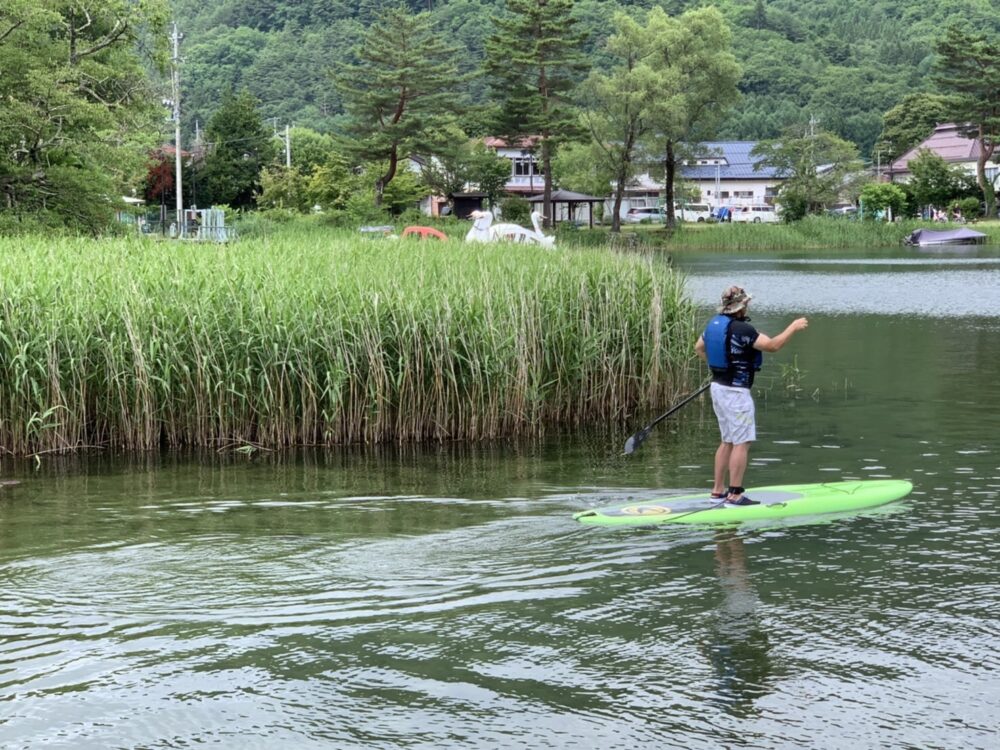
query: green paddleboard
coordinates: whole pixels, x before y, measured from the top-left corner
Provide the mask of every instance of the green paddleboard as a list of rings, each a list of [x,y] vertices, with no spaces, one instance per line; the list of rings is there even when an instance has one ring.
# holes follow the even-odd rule
[[[748,521],[759,521],[851,511],[874,507],[900,499],[912,491],[912,483],[900,480],[861,480],[810,484],[773,486],[747,489],[749,498],[760,501],[760,505],[742,506],[729,506],[711,498],[709,492],[640,501],[584,511],[575,514],[574,518],[583,524],[611,526],[639,526],[675,523],[684,524],[733,524]]]

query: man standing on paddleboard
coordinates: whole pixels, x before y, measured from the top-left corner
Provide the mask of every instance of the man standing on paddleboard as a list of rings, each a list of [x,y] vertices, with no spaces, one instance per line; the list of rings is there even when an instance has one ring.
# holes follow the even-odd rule
[[[772,338],[756,330],[749,322],[747,311],[751,296],[742,287],[732,286],[723,293],[719,314],[710,320],[695,346],[697,355],[707,362],[712,374],[711,395],[721,434],[721,443],[715,454],[712,498],[722,500],[731,505],[747,505],[760,504],[747,496],[742,485],[747,464],[750,445],[756,438],[755,409],[751,391],[755,373],[762,365],[762,352],[778,352],[794,334],[808,326],[807,318],[797,318],[780,334]],[[725,483],[727,471],[729,484]]]

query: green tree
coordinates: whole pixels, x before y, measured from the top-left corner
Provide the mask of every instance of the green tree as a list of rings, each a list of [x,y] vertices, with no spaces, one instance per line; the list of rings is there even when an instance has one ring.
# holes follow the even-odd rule
[[[616,177],[606,162],[606,153],[595,143],[568,143],[560,149],[553,162],[554,178],[559,187],[596,196],[606,196]]]
[[[470,140],[457,126],[453,126],[448,134],[451,145],[443,147],[431,158],[425,161],[421,175],[423,182],[433,194],[449,197],[466,189],[467,185],[486,194],[487,202],[491,207],[498,202],[503,193],[511,172],[510,161],[498,155],[494,150],[487,148],[483,142]]]
[[[959,124],[959,132],[978,143],[976,177],[986,205],[986,216],[996,217],[996,196],[994,184],[986,175],[986,165],[992,158],[1000,138],[1000,42],[983,34],[968,33],[952,26],[936,46],[935,81],[951,101],[950,111],[954,121]]]
[[[339,154],[341,150],[332,136],[304,127],[294,127],[289,130],[292,166],[298,169],[305,175],[310,175],[318,167],[340,158]]]
[[[432,194],[449,198],[449,205],[451,205],[450,195],[462,191],[471,178],[472,164],[472,143],[464,132],[456,125],[452,125],[447,132],[447,144],[437,150],[436,154],[431,158],[426,159],[422,167],[421,178]]]
[[[472,148],[470,153],[469,180],[472,184],[476,185],[481,192],[485,193],[488,205],[491,209],[498,204],[505,191],[505,187],[511,175],[511,164],[509,160],[501,156],[481,142],[477,142]]]
[[[580,166],[598,182],[603,181],[599,194],[604,196],[610,184],[614,184],[611,232],[620,232],[620,212],[626,187],[642,166],[636,159],[636,152],[651,123],[650,115],[656,103],[661,77],[648,61],[654,52],[651,27],[645,27],[625,13],[616,13],[611,24],[616,31],[607,40],[606,50],[612,62],[608,68],[593,70],[581,87],[584,125],[591,138],[591,144],[585,149],[575,149],[573,155],[584,159]],[[563,170],[568,172],[568,165],[563,165]]]
[[[862,188],[860,198],[864,211],[864,218],[873,218],[881,212],[887,220],[891,214],[898,217],[903,212],[907,199],[906,193],[897,185],[890,183],[869,183]]]
[[[260,177],[261,187],[261,192],[257,202],[258,208],[276,208],[292,210],[302,213],[306,213],[312,208],[307,189],[309,178],[298,169],[294,167],[290,169],[283,167],[270,167],[263,170]]]
[[[418,208],[419,202],[430,194],[430,190],[423,182],[418,174],[409,169],[401,169],[394,180],[386,187],[383,198],[383,207],[393,215],[398,215],[407,210]]]
[[[826,129],[857,144],[865,156],[883,127],[879,116],[898,105],[908,94],[925,90],[933,60],[933,43],[957,16],[971,29],[996,35],[1000,30],[995,0],[907,0],[872,0],[863,4],[825,0],[796,3],[786,0],[724,0],[714,3],[724,15],[734,35],[732,48],[744,72],[739,87],[745,97],[719,122],[719,137],[760,140],[779,137],[786,128],[813,115],[821,118]],[[346,60],[385,1],[349,2],[345,0],[214,0],[170,0],[187,38],[184,69],[186,127],[189,133],[196,118],[203,124],[217,105],[218,91],[247,88],[262,101],[262,115],[307,125],[323,132],[340,132],[346,122],[341,99],[316,60]],[[463,49],[463,68],[478,69],[485,58],[486,40],[494,28],[486,19],[504,8],[507,0],[407,0],[410,10],[429,9],[437,34]],[[589,36],[581,47],[589,70],[605,70],[612,64],[603,45],[611,30],[610,18],[620,9],[641,18],[648,8],[659,5],[673,15],[702,4],[687,0],[574,0],[571,14],[577,31]],[[486,126],[480,107],[470,107],[460,115],[463,129],[472,136],[503,134]],[[460,85],[476,105],[488,102],[488,79],[479,77]]]
[[[17,217],[30,217],[39,223],[97,232],[105,228],[124,191],[144,179],[148,155],[155,143],[156,118],[163,116],[148,80],[147,69],[162,66],[166,5],[160,0],[3,0],[0,11],[0,208]]]
[[[939,94],[922,92],[906,95],[900,102],[885,113],[883,117],[883,128],[875,147],[882,153],[883,162],[891,162],[922,142],[933,133],[936,125],[949,121],[951,116],[949,110],[947,97]]]
[[[358,160],[373,163],[385,163],[385,168],[374,178],[374,198],[376,206],[381,206],[386,188],[399,173],[400,161],[411,154],[433,154],[441,144],[441,135],[462,104],[460,88],[464,78],[457,73],[457,48],[444,42],[427,13],[413,15],[401,5],[382,12],[365,35],[357,54],[358,64],[340,64],[335,74],[335,86],[343,98],[350,121],[347,129],[351,137],[350,148]]]
[[[856,146],[828,132],[816,129],[811,125],[790,131],[781,139],[760,142],[751,153],[761,158],[756,167],[767,166],[775,168],[784,179],[778,193],[777,200],[782,207],[785,220],[796,220],[810,213],[821,213],[828,205],[837,202],[847,177],[861,168]]]
[[[977,193],[978,189],[973,178],[960,167],[950,165],[940,156],[926,149],[921,149],[915,158],[908,162],[907,168],[912,174],[909,186],[917,205],[921,207],[932,206],[943,208],[949,205],[951,201]]]
[[[494,32],[486,42],[486,70],[498,106],[495,126],[498,134],[513,142],[524,136],[539,136],[540,159],[544,177],[543,214],[551,217],[552,160],[559,143],[568,139],[575,133],[577,121],[569,96],[586,65],[582,52],[584,37],[576,28],[572,0],[506,0],[506,14],[494,17]]]
[[[262,170],[273,162],[277,153],[277,143],[271,130],[266,128],[257,109],[257,100],[245,89],[235,96],[231,93],[224,94],[220,107],[211,118],[206,129],[208,151],[197,173],[200,201],[207,205],[227,205],[242,209],[253,207],[260,188],[260,175]]]
[[[530,216],[532,209],[531,204],[523,197],[519,195],[506,195],[500,202],[501,213],[505,222],[517,224],[524,224],[530,221]]]
[[[349,197],[357,190],[364,188],[360,183],[361,177],[354,175],[343,160],[335,158],[330,160],[314,169],[309,178],[306,187],[308,202],[310,206],[319,206],[322,210],[339,211],[346,209]]]
[[[740,75],[740,69],[731,50],[731,32],[720,12],[712,7],[690,10],[675,18],[671,18],[657,6],[650,9],[647,24],[652,46],[650,64],[659,78],[656,97],[648,116],[651,139],[662,156],[665,173],[665,195],[668,229],[677,225],[674,213],[674,189],[677,167],[687,155],[682,144],[697,143],[714,128],[738,97],[737,85]]]

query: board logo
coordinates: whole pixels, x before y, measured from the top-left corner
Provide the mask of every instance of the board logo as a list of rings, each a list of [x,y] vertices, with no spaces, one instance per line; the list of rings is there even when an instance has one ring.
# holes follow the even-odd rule
[[[622,515],[637,516],[664,515],[672,512],[670,508],[659,505],[636,505],[624,507],[620,511]]]

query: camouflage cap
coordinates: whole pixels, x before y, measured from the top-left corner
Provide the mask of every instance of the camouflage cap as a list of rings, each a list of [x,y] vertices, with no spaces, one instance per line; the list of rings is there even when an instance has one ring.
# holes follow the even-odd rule
[[[718,311],[723,314],[734,314],[746,309],[748,303],[753,297],[742,288],[737,286],[730,286],[722,296],[722,303]]]

